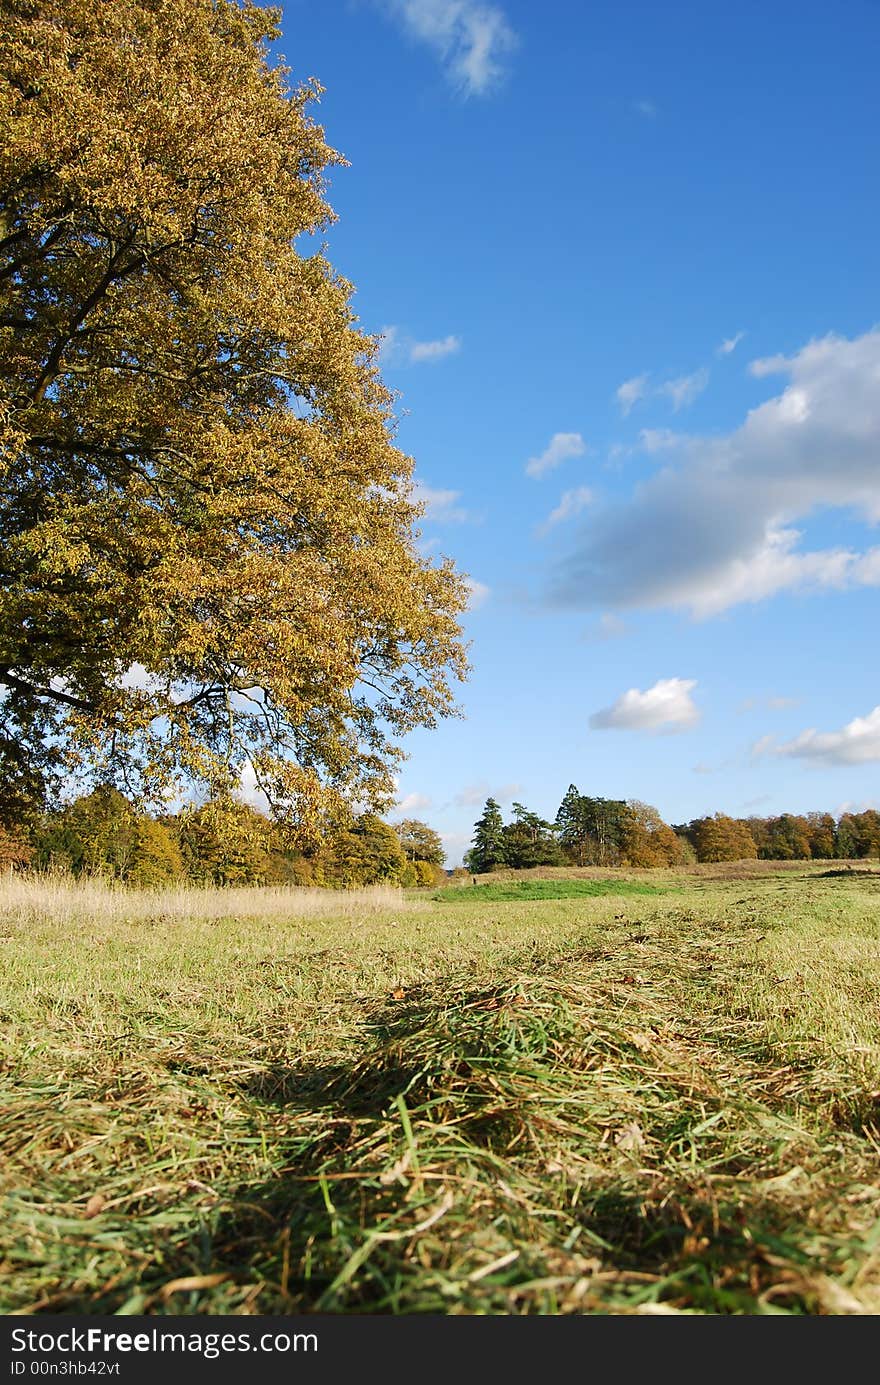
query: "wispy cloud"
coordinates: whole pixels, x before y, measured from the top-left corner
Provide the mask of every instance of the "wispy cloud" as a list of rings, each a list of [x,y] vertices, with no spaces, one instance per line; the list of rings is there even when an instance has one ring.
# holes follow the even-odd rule
[[[560,565],[551,596],[553,603],[574,609],[687,608],[698,618],[710,617],[738,604],[761,601],[781,592],[880,587],[880,547],[805,549],[796,520],[834,509],[854,513],[870,523],[880,522],[880,328],[852,340],[833,335],[811,342],[791,357],[777,356],[752,363],[752,374],[761,379],[778,372],[788,378],[782,391],[748,413],[741,425],[726,435],[680,436],[670,447],[664,468],[623,498],[598,507],[578,535],[576,547]]]
[[[669,727],[683,729],[696,723],[700,714],[691,696],[697,680],[677,678],[661,679],[646,691],[633,688],[625,692],[611,705],[593,714],[588,721],[592,729],[628,729],[655,732]]]
[[[426,362],[435,362],[459,351],[461,346],[461,339],[452,333],[441,339],[420,342],[416,341],[410,345],[410,359],[413,363]]]
[[[580,433],[576,432],[558,432],[553,435],[549,443],[542,453],[529,459],[525,468],[526,474],[537,480],[549,471],[554,469],[567,459],[582,455],[587,451],[586,445]]]
[[[481,807],[490,796],[500,804],[510,803],[521,790],[521,785],[515,782],[493,787],[485,780],[467,785],[454,797],[453,802],[458,807]]]
[[[420,341],[408,335],[398,325],[390,325],[382,328],[380,334],[382,341],[379,352],[379,364],[383,366],[394,366],[436,363],[461,350],[462,341],[458,335],[450,334],[440,339]]]
[[[425,518],[437,523],[466,523],[470,518],[468,511],[457,503],[462,495],[459,491],[434,488],[419,480],[414,483],[414,498],[425,506]]]
[[[639,431],[639,448],[647,453],[652,454],[668,450],[678,445],[681,440],[681,435],[667,428],[646,428]]]
[[[648,372],[632,377],[621,384],[614,394],[622,415],[626,418],[635,406],[650,398],[666,397],[671,403],[675,413],[691,404],[705,389],[709,380],[709,371],[705,366],[689,374],[664,380],[655,385],[651,383],[651,376]],[[642,430],[649,434],[653,430]]]
[[[628,633],[629,627],[620,618],[609,612],[604,612],[600,617],[596,624],[583,632],[581,639],[586,643],[604,643],[621,637]]]
[[[658,388],[658,394],[665,395],[671,400],[674,412],[678,412],[693,403],[698,396],[706,389],[709,379],[709,371],[704,367],[688,375],[683,376],[663,382]]]
[[[750,697],[745,699],[739,704],[737,711],[742,713],[757,710],[767,710],[776,711],[789,709],[798,705],[801,699],[787,696],[768,696],[766,697]]]
[[[395,809],[396,814],[403,815],[429,809],[434,805],[430,797],[414,791],[397,802]]]
[[[631,378],[625,381],[616,389],[615,396],[623,416],[628,416],[634,406],[649,394],[648,385],[649,375],[645,373]]]
[[[769,755],[802,759],[833,766],[850,766],[880,761],[880,704],[864,717],[856,717],[837,731],[821,732],[812,727],[788,742],[776,744],[771,736],[763,737],[753,748],[754,756]]]
[[[656,104],[652,101],[647,99],[644,99],[634,102],[634,108],[638,113],[647,118],[652,119],[656,118],[658,111]]]
[[[538,530],[539,535],[544,535],[558,524],[576,516],[589,504],[592,498],[592,491],[585,486],[564,491],[558,504],[550,513]]]
[[[519,40],[499,5],[474,0],[379,0],[385,11],[400,22],[411,37],[431,48],[439,59],[447,77],[454,87],[467,96],[483,96],[496,87],[506,73],[508,60]]]
[[[471,577],[465,577],[465,583],[470,593],[467,610],[472,611],[476,610],[483,606],[488,600],[490,595],[490,588],[485,584]]]
[[[723,356],[731,354],[736,348],[746,335],[745,331],[739,331],[732,337],[723,339],[716,351],[716,355]]]

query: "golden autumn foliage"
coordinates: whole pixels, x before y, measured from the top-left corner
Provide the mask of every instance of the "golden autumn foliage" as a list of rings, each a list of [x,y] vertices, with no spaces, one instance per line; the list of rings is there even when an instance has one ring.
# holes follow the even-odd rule
[[[44,776],[79,766],[154,800],[183,780],[228,794],[246,770],[266,792],[277,816],[308,834],[347,799],[380,806],[391,791],[398,735],[454,711],[451,682],[467,672],[457,618],[466,605],[466,584],[447,559],[432,563],[419,554],[410,460],[393,445],[392,402],[375,366],[376,342],[359,331],[350,303],[351,287],[305,238],[331,221],[322,175],[341,160],[307,112],[317,87],[292,88],[268,55],[277,13],[224,0],[3,0],[0,19],[0,527],[3,593],[0,599],[0,792],[39,770]]]

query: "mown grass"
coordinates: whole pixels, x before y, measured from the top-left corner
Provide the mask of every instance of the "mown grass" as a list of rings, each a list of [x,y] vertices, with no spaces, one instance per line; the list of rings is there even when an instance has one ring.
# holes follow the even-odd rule
[[[475,883],[467,887],[445,887],[431,895],[436,902],[477,904],[484,903],[566,899],[588,897],[654,895],[668,892],[669,888],[631,879],[554,879],[531,878],[521,881],[512,880],[496,883]]]
[[[675,894],[500,900],[480,896],[449,911],[432,899],[326,897],[302,910],[295,891],[261,913],[260,892],[195,905],[163,895],[43,901],[19,882],[0,900],[2,1056],[0,1309],[7,1313],[274,1313],[297,1312],[851,1314],[880,1313],[880,1024],[880,879],[755,872],[719,879],[679,874]]]

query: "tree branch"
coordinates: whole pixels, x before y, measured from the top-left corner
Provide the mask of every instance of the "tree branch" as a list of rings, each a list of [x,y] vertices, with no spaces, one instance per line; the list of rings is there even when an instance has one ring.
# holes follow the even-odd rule
[[[13,689],[39,697],[57,701],[81,711],[92,713],[95,709],[93,704],[62,691],[50,688],[42,688],[28,682],[11,673],[7,668],[0,667],[0,682]]]

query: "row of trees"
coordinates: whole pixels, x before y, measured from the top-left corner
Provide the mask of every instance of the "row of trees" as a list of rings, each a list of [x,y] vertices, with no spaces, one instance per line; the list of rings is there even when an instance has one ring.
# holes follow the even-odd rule
[[[0,866],[30,867],[117,879],[138,885],[167,884],[176,880],[220,884],[261,884],[282,883],[344,887],[385,883],[405,886],[432,885],[445,878],[443,846],[437,833],[419,820],[408,819],[392,827],[372,813],[364,813],[308,851],[295,849],[268,818],[246,805],[231,799],[156,818],[137,811],[128,799],[113,787],[101,787],[58,811],[40,816],[25,835],[0,831]]]
[[[655,807],[636,800],[623,801],[583,795],[571,784],[552,823],[514,802],[512,821],[505,823],[497,800],[489,798],[477,823],[465,864],[475,874],[503,867],[517,869],[545,865],[629,865],[639,867],[672,866],[692,861],[715,862],[745,859],[856,859],[880,855],[880,812],[845,813],[837,820],[829,813],[785,814],[776,817],[736,819],[720,813],[673,826],[665,823]]]

